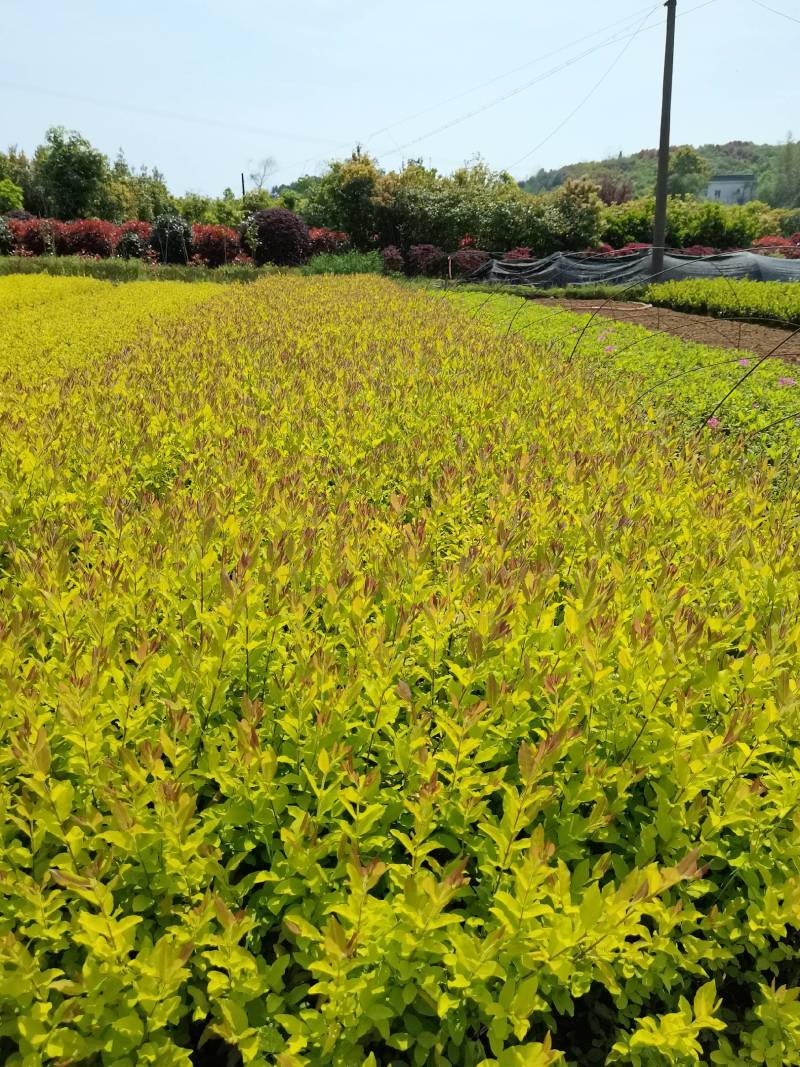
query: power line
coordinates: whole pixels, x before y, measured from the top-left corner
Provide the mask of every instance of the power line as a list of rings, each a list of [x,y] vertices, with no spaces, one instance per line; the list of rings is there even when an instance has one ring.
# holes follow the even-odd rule
[[[566,50],[587,41],[594,37],[626,22],[630,22],[644,11],[652,13],[652,6],[640,7],[635,11],[623,18],[619,18],[598,29],[579,37],[568,43],[552,50],[544,53],[535,58],[503,72],[490,79],[445,99],[437,102],[423,109],[380,128],[371,133],[360,143],[367,144],[382,133],[388,133],[391,138],[390,130],[410,122],[422,115],[427,114],[451,103],[479,90],[518,73],[518,71],[551,58]],[[595,50],[608,47],[625,38],[619,34],[623,31],[619,31],[585,52],[581,52],[574,60],[567,61],[567,67],[591,54]],[[434,130],[429,133],[423,134],[423,136],[405,144],[399,145],[393,136],[395,147],[387,149],[384,153],[378,154],[385,156],[401,152],[409,145],[433,136],[438,130]],[[319,159],[318,155],[306,157],[281,166],[277,173],[285,172]],[[557,74],[564,67],[560,66],[550,71],[546,71],[545,75],[523,85],[520,89],[512,91],[511,95],[523,91],[539,81]],[[453,123],[449,123],[441,129],[447,129],[451,126],[464,121],[473,114],[478,114],[482,107],[478,112],[471,112]],[[336,147],[341,147],[355,143],[356,139],[352,141],[340,142]],[[497,100],[484,107],[493,107],[495,102],[501,102]],[[508,97],[500,97],[504,99]]]
[[[661,25],[661,21],[650,26],[640,27],[631,34],[626,33],[609,39],[567,60],[533,79],[470,111],[396,147],[377,153],[378,158],[394,155],[420,142],[445,131],[486,111],[538,84],[600,50],[611,45],[637,36],[642,32],[657,28]],[[717,0],[704,0],[706,1],[682,13],[683,17],[718,2]]]
[[[510,171],[532,155],[551,139],[585,106],[616,67],[630,47],[634,40],[638,37],[650,15],[660,6],[662,0],[657,0],[656,4],[649,9],[634,33],[624,44],[621,50],[609,66],[590,90],[569,114],[535,146],[507,168]]]
[[[164,110],[125,104],[51,89],[8,81],[0,80],[0,86],[15,91],[48,96],[154,117],[201,125],[230,129],[283,139],[304,142],[315,142],[339,148],[343,142],[334,140],[269,129],[231,121],[183,114]]]
[[[649,17],[649,13],[634,33],[626,42],[623,49],[589,92],[567,116],[564,120],[560,123],[532,149],[513,163],[508,169],[510,171],[532,155],[560,131],[591,98],[617,65],[634,40],[645,29],[644,24]],[[718,1],[716,0],[705,0],[705,2],[677,15],[679,17],[693,13]],[[646,27],[650,29],[654,27]]]
[[[521,85],[464,114],[404,143],[397,148],[391,149],[378,153],[378,157],[392,155],[451,128],[484,112],[542,82],[579,62],[581,60],[621,40],[625,40],[626,36],[617,36],[591,48],[563,62]]]
[[[381,134],[463,98],[473,93],[490,86],[508,77],[584,42],[621,24],[631,21],[644,10],[653,10],[649,8],[640,8],[628,15],[554,49],[525,62],[488,80],[428,106],[418,111],[381,128],[368,135],[364,142],[365,144]]]
[[[782,11],[772,7],[767,4],[762,2],[762,0],[752,0],[753,3],[762,8],[788,20],[800,25],[800,19],[790,15]]]

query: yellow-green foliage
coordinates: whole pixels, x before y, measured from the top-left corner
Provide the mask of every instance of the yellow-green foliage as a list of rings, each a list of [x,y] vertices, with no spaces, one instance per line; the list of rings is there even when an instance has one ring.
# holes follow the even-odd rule
[[[13,369],[37,375],[56,368],[71,369],[125,344],[140,325],[150,320],[178,315],[219,293],[216,285],[199,283],[191,287],[169,281],[157,287],[142,285],[113,286],[109,283],[88,278],[57,278],[43,275],[0,277],[0,374]],[[14,396],[6,396],[6,400],[16,404]]]
[[[793,475],[793,466],[786,465],[800,448],[800,376],[794,366],[776,358],[764,360],[749,352],[685,342],[678,337],[634,325],[610,321],[605,316],[573,312],[511,295],[464,292],[447,295],[476,317],[505,333],[513,331],[572,360],[589,361],[598,373],[612,380],[623,375],[633,390],[632,408],[645,417],[654,407],[668,410],[690,433],[705,425],[710,412],[731,392],[714,417],[714,432],[724,436],[743,436],[748,451],[764,452],[783,464],[783,473]]]
[[[513,333],[507,339],[451,304],[380,280],[276,278],[221,292],[182,321],[158,321],[120,348],[103,348],[51,391],[23,373],[0,424],[0,806],[0,1053],[6,1065],[187,1065],[200,1038],[217,1035],[252,1065],[519,1067],[541,1064],[798,1062],[797,941],[800,924],[800,777],[797,758],[798,536],[796,502],[772,503],[772,468],[746,464],[709,432],[697,437],[627,412],[634,388]]]
[[[668,282],[652,285],[645,290],[644,298],[652,303],[685,311],[707,313],[728,317],[742,317],[800,324],[800,286],[797,282],[785,283],[714,278],[710,279]]]

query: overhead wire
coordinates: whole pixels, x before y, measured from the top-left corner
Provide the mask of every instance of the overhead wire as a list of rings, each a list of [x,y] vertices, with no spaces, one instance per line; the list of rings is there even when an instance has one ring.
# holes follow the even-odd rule
[[[496,83],[511,75],[554,56],[599,35],[624,23],[630,22],[644,11],[653,12],[649,4],[630,14],[571,41],[557,48],[542,54],[533,59],[495,76],[487,81],[460,92],[450,97],[432,104],[421,110],[382,127],[361,140],[357,139],[346,142],[340,142],[338,146],[351,145],[357,142],[366,145],[382,133],[389,133],[395,146],[379,154],[384,156],[404,151],[408,143],[400,146],[390,131],[414,119]],[[569,65],[590,54],[595,50],[610,46],[626,38],[619,31],[567,63]],[[318,159],[320,155],[314,154],[281,166],[279,170],[284,171],[305,165]],[[515,91],[517,92],[564,69],[563,65],[556,68]]]
[[[790,15],[783,11],[775,8],[759,0],[751,0],[755,5],[776,15],[784,18],[800,25],[800,18]]]
[[[474,117],[523,92],[604,48],[638,35],[661,25],[661,20],[650,26],[640,27],[632,33],[619,34],[596,45],[552,68],[537,77],[514,88],[486,103],[394,148],[376,153],[377,158],[391,156]],[[713,4],[719,0],[705,0],[705,2],[679,14],[684,17]]]
[[[554,137],[591,99],[619,63],[633,42],[645,28],[645,23],[653,12],[654,8],[646,16],[632,36],[628,38],[619,54],[589,91],[565,118],[555,127],[536,145],[507,168],[510,171],[526,160]],[[706,1],[680,14],[688,15],[717,2],[717,0],[704,0]],[[656,8],[660,6],[661,0],[657,0]]]
[[[521,71],[537,64],[620,25],[633,20],[644,10],[651,10],[647,5],[630,14],[536,57],[480,83],[444,99],[428,105],[424,108],[384,126],[368,135],[362,143],[367,144],[379,135],[465,97],[490,86]]]
[[[617,66],[633,43],[639,35],[648,19],[661,4],[661,0],[657,0],[657,2],[645,15],[637,29],[631,37],[626,40],[622,48],[609,66],[588,92],[566,117],[556,126],[536,145],[507,168],[509,172],[536,152],[562,129],[589,101]]]
[[[395,154],[464,122],[504,102],[563,71],[601,50],[626,39],[628,34],[608,39],[553,67],[532,79],[453,119],[446,122],[435,128],[407,141],[398,147],[376,153],[378,158]]]
[[[304,142],[314,142],[339,148],[343,142],[327,138],[322,138],[266,128],[258,126],[204,116],[189,115],[155,108],[137,106],[89,96],[4,80],[0,80],[0,88],[7,88],[14,91],[31,93],[80,102],[107,108],[177,121],[228,129],[233,129],[288,140]]]

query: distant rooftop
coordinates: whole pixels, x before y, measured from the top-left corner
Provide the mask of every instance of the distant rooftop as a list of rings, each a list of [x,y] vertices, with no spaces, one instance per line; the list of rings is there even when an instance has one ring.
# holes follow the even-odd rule
[[[714,174],[710,180],[712,182],[726,181],[749,182],[754,182],[756,179],[756,175],[752,174]]]

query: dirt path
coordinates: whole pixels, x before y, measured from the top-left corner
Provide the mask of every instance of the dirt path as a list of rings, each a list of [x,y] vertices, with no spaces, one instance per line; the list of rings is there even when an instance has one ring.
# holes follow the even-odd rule
[[[582,312],[594,312],[616,321],[639,324],[649,329],[667,332],[687,340],[714,346],[745,350],[761,355],[768,353],[783,340],[792,337],[776,353],[776,357],[795,364],[800,363],[800,334],[791,337],[791,331],[785,328],[764,326],[674,311],[638,303],[611,302],[603,308],[598,300],[572,300],[540,298],[535,303],[545,306],[558,306]]]

